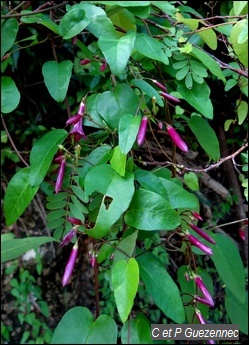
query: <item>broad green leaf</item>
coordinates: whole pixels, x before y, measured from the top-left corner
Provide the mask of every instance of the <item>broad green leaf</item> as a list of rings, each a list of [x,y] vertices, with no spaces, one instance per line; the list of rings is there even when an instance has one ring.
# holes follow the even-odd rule
[[[145,81],[141,79],[133,79],[129,82],[140,89],[146,94],[150,97],[155,97],[158,104],[158,105],[163,106],[164,103],[161,97],[154,87],[153,87],[148,83]]]
[[[97,104],[97,111],[103,118],[109,127],[114,130],[114,129],[118,128],[119,121],[121,117],[125,114],[135,114],[137,110],[139,103],[139,99],[131,88],[126,84],[118,84],[115,89],[114,92],[108,91],[103,92],[98,99]]]
[[[112,22],[115,27],[123,28],[124,32],[128,32],[131,31],[136,32],[136,21],[134,16],[130,9],[128,11],[126,8],[118,7],[110,7],[112,8],[108,8],[107,13],[108,17]],[[120,37],[124,36],[124,33],[119,32],[121,33],[116,34]],[[143,9],[147,10],[147,8],[141,8],[140,6],[141,14]]]
[[[1,242],[1,262],[3,263],[7,261],[12,260],[24,254],[28,251],[32,249],[36,249],[40,246],[44,244],[49,242],[56,241],[54,238],[46,236],[42,236],[40,237],[31,237],[19,239],[11,239]]]
[[[193,172],[189,172],[184,174],[184,181],[187,186],[192,190],[194,191],[198,191],[199,189],[199,183],[197,175]]]
[[[179,82],[178,85],[178,91],[187,102],[203,115],[209,119],[213,119],[213,108],[212,103],[209,97],[210,95],[210,90],[207,84],[205,83],[202,84],[201,87],[197,84],[193,84],[195,85],[190,89],[187,89],[185,85],[184,84]]]
[[[235,16],[238,16],[242,14],[247,14],[248,12],[248,1],[233,1],[233,7]]]
[[[247,41],[248,41],[248,26],[249,25],[245,26],[244,27],[240,33],[238,37],[238,44],[242,44]]]
[[[14,234],[12,233],[3,233],[5,234],[1,234],[1,242],[8,240],[10,240],[14,239]]]
[[[185,314],[183,304],[178,287],[168,273],[166,269],[156,256],[148,252],[141,254],[137,257],[137,261],[139,265],[139,269],[140,275],[142,280],[145,285],[146,291],[150,294],[153,299],[155,303],[162,311],[165,315],[177,323],[184,323],[185,319]]]
[[[102,51],[109,66],[113,74],[119,76],[125,71],[127,64],[134,46],[135,39],[136,35],[135,32],[130,32],[122,37],[117,39],[108,37],[101,35],[98,41],[98,45]]]
[[[230,37],[230,42],[231,42],[235,53],[240,61],[244,66],[248,67],[248,39],[242,43],[238,43],[240,33],[244,30],[245,26],[248,26],[248,21],[245,19],[241,20],[240,20],[233,26]]]
[[[129,225],[141,230],[172,230],[179,226],[180,222],[180,218],[177,212],[171,208],[170,203],[164,198],[160,195],[154,192],[142,189],[138,189],[135,193],[128,210],[125,214],[125,222]]]
[[[133,174],[126,172],[126,176],[122,177],[115,172],[110,165],[102,164],[94,167],[89,171],[85,179],[85,193],[89,196],[96,191],[103,194],[102,201],[94,228],[86,231],[91,237],[100,238],[106,235],[109,231],[111,227],[127,209],[134,193],[134,179]],[[105,202],[110,203],[107,208]]]
[[[101,247],[98,253],[97,259],[98,263],[102,263],[105,260],[110,259],[112,254],[114,250],[114,246],[110,243],[106,242]]]
[[[226,80],[220,67],[218,63],[209,55],[204,51],[200,49],[197,47],[193,47],[192,51],[191,51],[190,55],[192,55],[201,61],[203,65],[207,67],[211,73],[221,80],[222,80],[225,84]]]
[[[65,130],[60,129],[56,129],[51,131],[46,134],[39,140],[35,143],[31,150],[30,157],[30,169],[29,182],[31,186],[39,186],[43,180],[52,162],[54,156],[58,150],[58,145],[63,143],[64,140],[68,134]]]
[[[4,213],[6,220],[6,224],[9,225],[13,224],[18,218],[25,210],[34,197],[38,189],[39,186],[31,187],[29,183],[29,174],[30,168],[26,167],[18,171],[12,178],[8,184],[5,194],[4,199]]]
[[[163,197],[168,201],[169,201],[168,195],[166,190],[163,184],[161,179],[152,172],[144,170],[136,170],[135,173],[135,180],[139,182],[143,188],[151,191],[161,195]]]
[[[236,102],[237,108],[238,120],[238,124],[241,125],[244,121],[246,118],[248,114],[248,103],[242,100],[241,102],[240,100]]]
[[[61,36],[65,39],[69,39],[75,36],[81,32],[90,23],[89,19],[85,17],[85,11],[81,9],[72,9],[67,13],[65,14],[60,22],[59,27],[59,32]]]
[[[239,326],[239,330],[244,333],[248,335],[248,292],[246,292],[246,297],[244,302],[243,303],[239,300],[231,293],[229,289],[226,288],[225,307],[227,313],[233,325],[234,324],[238,324]]]
[[[148,6],[150,5],[150,1],[107,1],[103,0],[105,1],[92,1],[90,2],[95,3],[99,4],[99,3],[111,6],[116,6],[116,5],[124,7],[128,7],[133,6],[131,7],[142,6]]]
[[[132,318],[128,320],[127,321],[123,326],[121,330],[121,338],[122,344],[151,344],[153,343],[151,337],[151,324],[144,314],[141,313],[137,315],[135,319]]]
[[[59,26],[53,21],[48,17],[50,16],[40,13],[35,14],[35,12],[28,10],[23,10],[22,12],[21,10],[22,17],[21,15],[20,21],[28,24],[31,23],[36,23],[40,25],[42,25],[48,28],[52,31],[57,34],[59,34]],[[26,16],[24,15],[30,13],[32,13],[32,15]]]
[[[7,18],[9,19],[5,19],[1,20],[1,59],[2,59],[6,52],[13,46],[17,35],[18,29],[18,21],[14,18]]]
[[[166,65],[168,65],[169,61],[167,56],[165,50],[168,49],[165,45],[161,43],[154,38],[149,36],[149,35],[141,33],[136,35],[135,45],[134,47],[138,52],[147,57],[157,61],[160,61]]]
[[[198,31],[196,32],[203,40],[212,50],[216,50],[217,48],[217,38],[216,34],[213,29],[209,28],[210,29],[205,29],[201,31]]]
[[[91,312],[87,308],[83,307],[74,307],[65,313],[56,328],[52,337],[51,344],[85,344],[91,327],[93,323],[93,317]]]
[[[231,124],[235,122],[234,120],[230,119],[228,121],[227,119],[224,123],[224,130],[227,131],[229,130]]]
[[[108,315],[100,315],[91,326],[85,343],[88,344],[116,344],[117,342],[117,326],[114,320]],[[75,344],[75,342],[72,343]]]
[[[136,139],[138,132],[141,120],[141,116],[134,116],[130,114],[124,114],[120,119],[118,127],[119,139],[119,145],[120,149],[123,154],[127,154],[131,149]]]
[[[216,161],[220,159],[220,151],[219,142],[215,133],[206,120],[197,115],[193,115],[190,119],[188,123],[190,128],[195,135],[198,141],[202,147],[207,153],[209,155],[213,158],[212,159]]]
[[[131,257],[134,253],[135,248],[136,246],[136,242],[138,234],[138,231],[137,230],[132,233],[132,234],[125,236],[127,237],[122,238],[120,242],[118,243],[114,252],[114,262],[116,262],[120,260],[126,260]]]
[[[16,86],[15,82],[9,77],[7,77],[3,76],[2,78],[1,76],[1,109],[2,113],[9,113],[13,111],[18,105],[20,101],[20,95],[19,91]]]
[[[213,237],[217,244],[213,246],[213,254],[211,257],[217,270],[219,275],[227,287],[238,300],[243,303],[245,300],[245,272],[240,254],[237,245],[227,236],[219,234],[215,234]]]
[[[110,164],[115,171],[121,176],[125,176],[126,162],[127,155],[121,152],[119,145],[113,149],[113,153],[112,157],[110,161]]]
[[[121,260],[116,263],[112,271],[112,286],[114,291],[114,295],[119,315],[122,322],[125,323],[131,311],[135,297],[137,292],[139,280],[139,268],[137,262],[134,258],[129,258],[128,262],[125,260]]]
[[[42,72],[44,79],[45,84],[51,96],[55,101],[60,102],[64,101],[68,88],[72,72],[73,64],[70,60],[65,60],[60,63],[53,61],[48,61],[43,64],[42,68]]]
[[[174,16],[176,12],[176,7],[169,2],[167,1],[150,1],[151,5],[153,5],[157,7],[163,12],[167,13],[169,16],[174,17]]]
[[[176,17],[179,23],[180,22],[181,22],[188,26],[191,30],[195,31],[198,28],[199,24],[199,20],[197,19],[186,19],[178,12],[176,15]]]

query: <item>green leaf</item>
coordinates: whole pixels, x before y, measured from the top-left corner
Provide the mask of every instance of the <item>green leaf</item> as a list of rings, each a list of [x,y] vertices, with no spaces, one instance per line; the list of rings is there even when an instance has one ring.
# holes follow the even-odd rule
[[[239,330],[244,333],[248,335],[248,292],[246,292],[246,297],[244,302],[243,303],[239,300],[231,293],[229,289],[226,288],[225,308],[232,323],[232,324],[236,324],[239,325]]]
[[[199,24],[199,20],[197,19],[186,19],[178,12],[176,15],[176,17],[178,21],[178,23],[182,23],[181,22],[188,26],[191,30],[195,31],[198,28]]]
[[[85,344],[91,327],[93,323],[93,317],[91,313],[87,308],[83,307],[74,307],[65,313],[56,328],[52,337],[51,344]]]
[[[213,119],[213,108],[212,103],[209,97],[210,95],[210,90],[207,84],[203,83],[200,88],[200,86],[195,84],[192,88],[193,89],[187,89],[185,85],[182,83],[178,83],[178,91],[187,102],[203,115],[209,119]]]
[[[137,292],[139,280],[139,268],[137,262],[134,258],[129,258],[128,262],[125,260],[121,260],[116,263],[112,271],[112,285],[113,287],[115,300],[120,318],[123,323],[126,321],[131,311],[135,297]]]
[[[160,61],[166,65],[168,65],[169,61],[167,56],[165,52],[166,49],[168,49],[165,45],[159,42],[154,38],[149,36],[149,35],[141,33],[136,35],[135,46],[134,46],[137,51],[143,55],[151,59],[158,61]]]
[[[115,171],[121,176],[125,176],[126,162],[127,155],[121,152],[120,148],[121,147],[117,146],[113,149],[113,155],[110,161],[110,164]]]
[[[69,39],[75,36],[81,32],[90,22],[89,18],[85,18],[85,11],[82,9],[76,9],[72,8],[69,12],[65,14],[60,22],[59,27],[59,34],[65,39]]]
[[[64,130],[60,129],[56,129],[49,132],[43,136],[40,140],[36,141],[34,145],[31,150],[30,157],[30,171],[29,182],[31,186],[39,186],[43,180],[52,162],[53,158],[55,154],[58,150],[58,145],[63,143],[64,139],[66,138],[69,133]]]
[[[205,29],[201,31],[198,31],[196,32],[203,40],[212,50],[216,50],[217,48],[217,38],[216,34],[213,29],[209,28],[210,29]]]
[[[5,194],[4,199],[4,212],[6,220],[6,223],[8,226],[14,223],[18,218],[25,210],[34,197],[38,189],[38,186],[34,187],[31,187],[28,180],[29,178],[29,170],[31,170],[27,167],[18,171],[13,177],[8,184]]]
[[[35,14],[33,11],[27,10],[23,10],[22,12],[21,10],[22,17],[21,15],[20,21],[28,24],[31,23],[36,23],[40,25],[42,25],[48,28],[52,31],[58,35],[59,33],[59,26],[53,21],[48,17],[50,16],[40,13]],[[23,16],[26,14],[30,14],[28,13],[32,13],[32,15],[28,16]]]
[[[42,236],[40,237],[31,237],[19,239],[11,239],[1,242],[1,262],[3,263],[7,261],[12,260],[24,254],[28,251],[32,249],[36,249],[40,246],[44,244],[49,242],[56,241],[54,238],[46,236]]]
[[[123,326],[121,330],[121,340],[122,344],[151,344],[153,343],[151,337],[151,325],[149,321],[144,314],[140,313],[134,318],[129,319]]]
[[[98,39],[98,44],[103,53],[108,64],[113,74],[119,77],[125,70],[129,59],[134,46],[135,39],[136,35],[135,32],[130,32],[124,36],[120,38],[114,39],[116,38],[110,38],[103,35]]]
[[[163,106],[164,103],[161,97],[155,88],[150,85],[150,84],[145,81],[141,79],[133,79],[129,82],[140,89],[146,94],[150,97],[155,97],[158,104],[158,105]]]
[[[238,43],[239,39],[239,36],[246,26],[248,26],[248,21],[245,19],[241,20],[239,20],[233,27],[231,32],[230,39],[231,42],[235,53],[240,61],[244,66],[248,67],[248,39],[242,43]]]
[[[189,172],[184,174],[184,181],[187,186],[192,190],[194,191],[198,191],[199,189],[199,183],[197,175],[193,172]]]
[[[151,5],[153,5],[157,7],[163,12],[168,14],[169,16],[174,17],[174,16],[176,12],[176,7],[169,2],[167,1],[150,1]]]
[[[65,60],[60,63],[53,61],[48,61],[43,64],[42,68],[42,72],[44,79],[45,84],[51,96],[55,101],[60,102],[64,101],[68,88],[72,72],[73,64],[71,60]]]
[[[138,234],[138,231],[137,230],[132,233],[132,234],[125,236],[127,237],[122,238],[120,242],[118,243],[114,252],[114,262],[116,262],[120,260],[126,260],[131,257],[134,253],[135,248],[136,246],[136,242]]]
[[[154,301],[157,306],[162,310],[165,315],[177,323],[184,323],[185,319],[185,314],[183,304],[178,287],[173,280],[162,263],[160,262],[158,258],[151,253],[147,252],[142,254],[137,257],[137,261],[139,265],[139,269],[142,280],[145,285],[146,291],[150,294]]]
[[[195,135],[198,141],[202,147],[207,153],[209,155],[216,161],[220,159],[220,151],[219,142],[215,133],[206,120],[197,115],[193,115],[190,119],[188,123],[190,128]]]
[[[209,55],[204,51],[200,49],[197,47],[193,47],[193,48],[190,54],[191,55],[199,59],[202,63],[204,65],[208,68],[210,72],[225,83],[226,81],[226,80],[220,67],[218,63]]]
[[[47,214],[47,221],[53,221],[51,220],[59,219],[63,217],[66,217],[66,210],[62,209],[58,210],[52,211]]]
[[[115,6],[117,5],[123,7],[128,7],[133,6],[131,7],[142,6],[148,6],[150,5],[150,1],[107,1],[103,0],[105,1],[92,1],[90,2],[95,3],[99,4],[99,3],[111,6]]]
[[[126,114],[134,114],[136,113],[139,102],[138,98],[132,89],[126,84],[118,84],[115,89],[114,92],[108,91],[103,92],[98,99],[97,104],[97,110],[101,116],[102,116],[109,127],[114,130],[114,129],[118,128],[119,121],[122,116]]]
[[[9,77],[7,77],[3,76],[2,78],[1,76],[1,111],[4,113],[9,113],[13,111],[18,105],[20,101],[20,95],[19,91],[16,86],[15,82]]]
[[[108,315],[100,315],[93,324],[92,324],[87,337],[86,344],[116,344],[117,342],[117,326],[114,320]],[[75,342],[72,343],[75,344]]]
[[[141,120],[141,116],[134,116],[130,114],[124,114],[120,119],[118,127],[119,139],[119,145],[120,149],[123,154],[127,154],[131,149],[136,139],[138,132]]]
[[[14,18],[7,18],[9,19],[5,19],[1,20],[1,60],[5,54],[14,44],[17,34],[19,26],[18,25],[18,21]]]
[[[238,124],[241,125],[244,121],[246,118],[248,114],[248,103],[242,100],[241,102],[240,100],[236,102],[237,108],[238,120]]]
[[[213,248],[213,254],[211,257],[218,272],[224,283],[227,287],[238,300],[243,303],[245,300],[245,272],[238,248],[230,237],[219,234],[215,234],[213,237],[217,244]]]
[[[233,1],[233,5],[234,13],[235,16],[238,16],[242,14],[247,14],[248,12],[248,1]]]
[[[184,67],[179,70],[176,74],[176,78],[177,80],[181,80],[184,79],[189,72],[189,67],[190,66],[186,65]]]
[[[128,210],[125,214],[125,220],[126,224],[134,227],[141,230],[172,230],[179,226],[180,222],[180,218],[177,212],[171,208],[170,203],[164,198],[160,195],[154,192],[142,189],[138,189],[135,193]]]
[[[88,196],[96,191],[104,195],[101,204],[100,208],[94,228],[86,231],[91,237],[100,238],[106,235],[109,231],[111,227],[127,209],[134,193],[134,179],[133,174],[126,172],[126,176],[122,177],[113,170],[110,165],[102,164],[92,168],[88,173],[85,179],[85,191]],[[108,207],[105,205],[105,201],[111,202]]]

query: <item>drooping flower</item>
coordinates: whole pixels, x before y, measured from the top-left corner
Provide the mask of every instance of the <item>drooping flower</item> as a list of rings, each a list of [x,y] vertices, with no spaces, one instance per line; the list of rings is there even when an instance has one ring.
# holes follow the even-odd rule
[[[212,249],[206,245],[204,244],[195,237],[192,235],[188,233],[187,235],[186,233],[186,236],[191,243],[192,244],[201,250],[208,255],[212,255],[213,253]]]
[[[66,235],[63,239],[60,245],[60,247],[63,247],[71,242],[72,238],[76,235],[77,231],[77,228],[75,227],[71,229]]]
[[[197,295],[194,296],[195,300],[203,304],[208,306],[212,307],[215,305],[212,303],[210,303],[210,301],[203,297],[201,297]]]
[[[103,61],[101,65],[100,66],[100,70],[101,72],[105,71],[108,65],[107,65],[106,61]]]
[[[192,216],[198,220],[202,220],[201,221],[204,219],[200,216],[201,215],[194,211],[190,213],[192,214]]]
[[[75,142],[78,142],[81,138],[86,139],[87,139],[87,138],[84,132],[83,133],[82,122],[83,118],[82,117],[78,120],[79,121],[75,123],[73,127],[70,131],[69,134],[74,137]]]
[[[81,225],[82,223],[83,222],[79,219],[71,217],[67,217],[67,220],[72,224],[77,225]]]
[[[66,159],[62,156],[62,158],[58,157],[57,156],[57,161],[61,160],[60,161],[60,165],[59,170],[56,181],[55,188],[55,193],[57,194],[61,189],[61,187],[63,183],[64,176],[66,163]],[[56,162],[56,159],[55,160]]]
[[[191,223],[189,225],[191,228],[193,230],[203,238],[209,242],[213,244],[216,244],[215,240],[211,237],[205,232],[201,229],[195,225]]]
[[[156,80],[152,79],[152,82],[156,85],[163,91],[167,92],[167,88],[162,84]]]
[[[66,121],[66,125],[73,124],[77,124],[75,123],[79,122],[82,117],[82,115],[78,114],[72,116]]]
[[[212,297],[206,287],[201,277],[197,275],[195,275],[194,278],[194,280],[197,286],[200,290],[201,291],[206,302],[205,304],[206,304],[212,307],[214,306],[214,302]],[[196,300],[199,300],[196,297],[195,295]],[[202,302],[203,304],[203,301],[199,301]],[[201,299],[201,297],[198,298]]]
[[[72,274],[75,264],[77,256],[78,250],[78,243],[77,240],[71,251],[69,259],[66,266],[62,280],[62,283],[63,287],[68,284]]]
[[[141,121],[137,137],[137,142],[140,147],[143,143],[145,139],[147,127],[149,119],[147,116],[143,116],[142,120]]]
[[[177,98],[165,92],[161,91],[159,92],[161,96],[162,96],[166,99],[167,99],[176,103],[180,103],[181,101]]]
[[[206,322],[199,309],[195,308],[195,314],[198,319],[201,325],[202,324],[206,324]]]
[[[182,139],[176,131],[171,125],[167,125],[167,129],[168,133],[172,140],[178,148],[182,150],[184,152],[188,152],[188,147],[187,145]]]
[[[80,65],[85,65],[91,62],[91,59],[85,58],[87,59],[84,59],[80,61]]]

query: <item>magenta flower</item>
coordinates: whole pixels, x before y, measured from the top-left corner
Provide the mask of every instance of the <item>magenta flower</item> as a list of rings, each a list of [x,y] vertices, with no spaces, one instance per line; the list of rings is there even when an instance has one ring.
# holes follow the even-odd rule
[[[203,238],[209,242],[213,244],[217,244],[216,243],[212,237],[211,237],[205,232],[201,229],[195,225],[190,223],[189,226],[198,234]]]
[[[62,280],[62,283],[63,287],[68,284],[72,274],[75,264],[77,256],[78,250],[78,243],[76,242],[71,251],[69,259],[66,266]]]
[[[56,182],[55,187],[55,193],[57,194],[61,189],[61,187],[63,183],[64,176],[66,163],[66,159],[62,156],[63,157],[62,159],[59,157],[55,158],[58,160],[61,159],[60,164],[59,171],[58,173]]]
[[[207,289],[201,277],[196,275],[195,274],[194,279],[195,283],[202,293],[206,302],[205,304],[206,304],[212,307],[214,306],[214,302],[213,299]],[[198,300],[196,297],[198,297],[197,295],[195,298]],[[203,304],[203,299],[202,302]]]
[[[91,62],[91,59],[84,59],[80,61],[80,65],[85,65]]]
[[[210,303],[210,301],[204,298],[197,295],[193,298],[195,298],[195,300],[203,304],[208,306],[212,307],[215,305],[212,303]]]
[[[70,243],[72,239],[76,234],[77,230],[77,228],[74,228],[70,230],[63,239],[60,245],[60,247],[62,247]]]
[[[82,126],[82,122],[83,118],[81,117],[78,122],[75,123],[73,127],[69,133],[70,135],[74,136],[75,143],[76,142],[77,142],[82,138],[87,139],[87,138],[84,132],[83,131]]]
[[[197,214],[199,213],[193,211],[192,213],[191,211],[192,216],[197,219],[202,221],[204,219],[199,215],[201,214]]]
[[[82,225],[82,224],[81,220],[80,220],[76,218],[71,217],[67,217],[67,219],[71,224],[78,225]]]
[[[105,60],[101,65],[100,67],[100,71],[102,72],[105,71],[108,65],[107,64]]]
[[[180,103],[181,101],[177,98],[169,94],[162,91],[160,92],[159,92],[161,96],[162,96],[166,99],[167,99],[176,103]]]
[[[194,236],[190,234],[186,234],[186,236],[191,243],[192,244],[201,250],[208,255],[212,255],[213,253],[212,249],[206,245],[204,244],[195,237]]]
[[[206,324],[206,322],[201,313],[196,307],[195,310],[195,314],[198,319],[201,325],[202,324]]]
[[[172,140],[178,148],[182,150],[184,152],[188,152],[188,147],[187,145],[182,139],[176,131],[171,125],[167,125],[167,129],[168,133]]]
[[[85,104],[82,100],[81,102],[78,110],[78,113],[76,114],[83,116],[84,114],[85,108]]]
[[[152,79],[152,82],[156,85],[163,91],[167,92],[167,88],[162,84],[156,80]]]
[[[244,228],[239,228],[238,233],[241,240],[245,241],[245,232]]]
[[[66,121],[66,125],[73,124],[77,124],[75,123],[79,122],[82,117],[82,115],[78,114],[72,116]]]
[[[148,122],[149,120],[147,116],[143,116],[143,117],[141,121],[137,137],[137,142],[140,147],[143,143],[145,139],[146,133]]]

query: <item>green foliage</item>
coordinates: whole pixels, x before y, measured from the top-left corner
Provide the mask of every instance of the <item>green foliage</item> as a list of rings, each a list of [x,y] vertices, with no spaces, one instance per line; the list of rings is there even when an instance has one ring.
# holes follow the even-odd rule
[[[210,259],[198,248],[193,248],[189,240],[189,233],[196,235],[189,225],[196,224],[204,192],[198,179],[212,159],[212,168],[220,166],[222,154],[219,143],[218,130],[222,125],[233,144],[230,148],[234,160],[246,138],[248,109],[247,96],[247,6],[242,2],[221,3],[219,22],[205,18],[207,4],[195,4],[191,7],[172,1],[82,1],[73,5],[62,3],[55,5],[47,4],[36,10],[34,2],[20,5],[20,23],[9,14],[7,2],[3,2],[2,38],[2,110],[6,124],[1,137],[4,145],[2,166],[16,162],[5,192],[3,208],[7,226],[14,224],[23,213],[40,189],[46,194],[47,226],[53,237],[30,237],[18,239],[4,235],[2,239],[2,261],[9,261],[32,249],[50,241],[62,240],[71,230],[75,232],[68,242],[82,243],[81,239],[92,245],[88,254],[94,271],[96,300],[96,320],[86,307],[76,307],[67,311],[54,331],[52,344],[117,343],[152,343],[149,323],[196,323],[194,308],[198,308],[206,320],[210,317],[209,307],[194,299],[198,290],[193,279],[195,273],[200,275],[215,300],[213,279],[226,285],[222,305],[214,306],[215,316],[223,308],[224,318],[238,324],[241,332],[247,333],[246,314],[245,272],[239,249],[227,235],[211,234],[216,243],[210,246],[214,252]],[[20,343],[50,341],[40,334],[41,326],[31,309],[18,315],[19,321],[35,327],[23,333]],[[21,271],[20,281],[12,279],[12,294],[18,300],[27,295],[27,282],[34,283],[32,276]],[[212,205],[213,217],[216,222],[230,211],[233,201],[228,199],[217,206]],[[149,119],[143,144],[138,146],[137,138],[141,131],[141,118],[146,115]],[[244,157],[240,183],[246,187],[247,162]],[[187,152],[180,152],[179,140],[186,140]],[[48,316],[47,305],[39,301],[44,316]],[[3,323],[3,339],[9,340],[8,330]],[[191,169],[197,155],[196,164],[203,167]],[[240,312],[231,312],[237,303]],[[17,146],[24,150],[16,156]],[[169,125],[178,132],[169,132]],[[27,59],[26,70],[21,68]],[[27,167],[21,167],[25,159]]]

